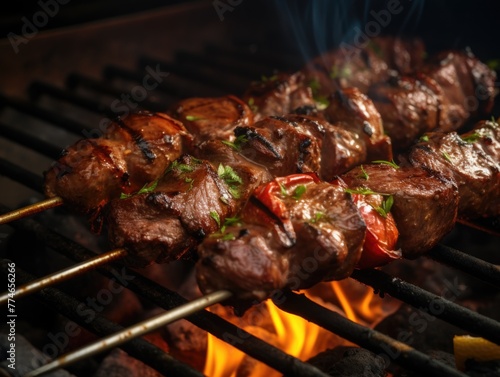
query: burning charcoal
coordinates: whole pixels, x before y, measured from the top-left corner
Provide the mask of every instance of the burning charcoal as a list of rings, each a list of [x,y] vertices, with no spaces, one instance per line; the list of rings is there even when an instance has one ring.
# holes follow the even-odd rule
[[[355,347],[340,346],[325,351],[306,361],[332,376],[345,377],[354,376],[373,377],[380,377],[385,376],[385,367],[383,358],[374,354],[367,350]]]
[[[119,349],[115,349],[105,358],[94,377],[121,377],[125,376],[130,377],[160,377],[163,375],[136,359],[127,355],[125,352]]]
[[[51,360],[48,357],[34,347],[21,335],[16,335],[15,342],[15,369],[9,368],[9,365],[12,365],[12,360],[9,360],[9,353],[11,341],[8,338],[6,334],[0,334],[0,355],[1,359],[0,366],[0,375],[4,375],[4,371],[8,371],[8,375],[19,377],[45,364]],[[48,377],[71,377],[73,375],[64,370],[58,370],[45,375]]]

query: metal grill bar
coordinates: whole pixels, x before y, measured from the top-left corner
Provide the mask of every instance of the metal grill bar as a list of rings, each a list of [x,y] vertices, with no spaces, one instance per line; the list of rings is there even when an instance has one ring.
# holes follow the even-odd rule
[[[73,120],[62,116],[58,114],[36,106],[32,103],[7,97],[0,94],[0,105],[6,105],[11,107],[22,113],[27,114],[58,126],[66,130],[76,134],[81,135],[82,130],[89,130],[89,127]]]
[[[300,316],[322,327],[375,353],[386,355],[395,362],[403,366],[426,375],[440,377],[444,376],[457,377],[465,377],[466,375],[447,365],[437,361],[407,345],[406,344],[395,340],[381,333],[358,324],[335,312],[333,312],[310,300],[303,295],[287,292],[284,296],[284,301],[280,297],[280,302],[274,302],[277,306],[286,311]]]
[[[480,259],[467,254],[463,252],[444,245],[439,244],[425,255],[437,261],[458,269],[497,287],[500,287],[500,267],[497,266]]]
[[[394,297],[417,308],[430,308],[429,310],[433,316],[442,319],[467,331],[485,338],[495,343],[500,344],[500,323],[492,319],[479,314],[416,286],[378,270],[355,270],[351,277],[359,281]]]
[[[4,175],[23,184],[24,185],[36,191],[40,192],[43,184],[43,179],[40,175],[34,174],[34,173],[7,160],[0,158],[0,174]]]
[[[216,315],[207,311],[203,311],[186,318],[195,325],[232,345],[239,350],[281,372],[291,376],[303,376],[308,377],[327,376],[318,369],[288,354],[256,337]],[[77,262],[93,257],[94,253],[54,232],[31,219],[24,219],[12,224],[18,230],[29,232],[33,232],[39,240],[44,242],[54,250]],[[188,302],[181,296],[124,267],[118,266],[125,274],[133,277],[124,286],[167,310],[172,309]],[[116,271],[110,266],[96,269],[108,278],[116,278]],[[0,204],[0,211],[5,212],[9,210]],[[121,284],[118,278],[117,283]]]
[[[13,127],[5,125],[0,123],[0,136],[7,138],[26,147],[28,147],[48,157],[55,159],[59,157],[61,153],[61,148],[45,141],[37,137],[21,131]]]
[[[106,336],[123,330],[123,327],[96,314],[92,321],[87,321],[81,316],[77,314],[83,310],[94,312],[90,307],[67,294],[55,288],[46,288],[35,295],[42,299],[40,300],[51,309],[54,309],[87,330],[99,336]],[[132,356],[144,362],[165,375],[202,376],[202,374],[191,367],[180,362],[156,346],[141,338],[137,338],[125,344],[121,347]],[[25,284],[36,278],[16,266],[16,278],[18,282]],[[1,260],[0,267],[5,275],[7,275],[9,260]]]

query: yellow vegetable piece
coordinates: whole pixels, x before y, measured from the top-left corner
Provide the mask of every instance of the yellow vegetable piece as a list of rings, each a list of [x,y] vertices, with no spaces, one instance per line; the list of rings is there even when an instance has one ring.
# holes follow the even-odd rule
[[[472,337],[467,335],[465,336],[455,336],[453,340],[454,346],[455,361],[458,369],[463,371],[465,368],[465,364],[466,360],[471,359],[481,361],[500,360],[500,346],[482,338],[478,337]]]

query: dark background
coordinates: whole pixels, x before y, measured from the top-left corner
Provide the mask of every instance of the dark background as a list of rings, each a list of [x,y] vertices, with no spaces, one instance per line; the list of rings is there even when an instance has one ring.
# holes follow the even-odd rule
[[[336,46],[352,37],[354,27],[359,26],[362,30],[367,21],[374,20],[369,11],[379,11],[386,8],[388,0],[311,0],[267,0],[233,0],[234,7],[226,0],[220,0],[217,4],[228,4],[233,10],[224,12],[224,22],[215,22],[214,27],[228,28],[233,36],[245,38],[249,41],[265,36],[265,42],[273,46],[281,48],[285,46],[291,50],[296,50],[308,56]],[[424,0],[399,0],[405,11],[399,15],[395,15],[387,27],[383,29],[384,33],[395,34],[417,35],[423,38],[431,51],[444,48],[458,48],[472,46],[477,55],[489,58],[497,51],[497,39],[500,34],[500,3],[494,0],[482,1]],[[158,0],[124,1],[70,0],[67,4],[61,5],[57,16],[51,18],[43,30],[50,30],[92,22],[192,2],[196,3],[201,1],[162,1]],[[39,1],[45,3],[57,0],[9,2],[9,9],[4,8],[0,14],[0,36],[5,38],[10,31],[21,35],[22,17],[30,19],[40,8]],[[202,1],[215,7],[213,0]],[[218,18],[215,9],[210,17]]]

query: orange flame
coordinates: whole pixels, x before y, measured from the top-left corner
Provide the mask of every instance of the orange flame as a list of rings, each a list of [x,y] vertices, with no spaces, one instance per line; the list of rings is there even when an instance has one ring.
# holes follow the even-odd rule
[[[270,326],[259,323],[242,323],[241,319],[227,318],[250,333],[279,348],[285,352],[304,361],[327,349],[340,345],[352,345],[352,344],[308,321],[301,317],[280,310],[268,299],[259,310],[265,314],[265,320],[269,321]],[[351,320],[364,325],[373,327],[384,318],[395,311],[399,306],[398,302],[389,298],[382,299],[374,293],[372,289],[350,279],[321,284],[313,290],[303,292],[311,299],[346,316]],[[223,341],[208,333],[208,340],[206,364],[203,373],[208,376],[215,377],[264,376],[269,377],[279,376],[282,374],[257,361]]]

